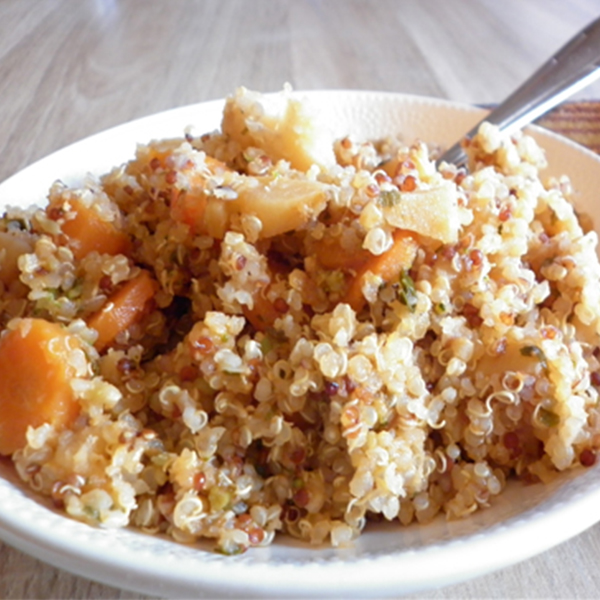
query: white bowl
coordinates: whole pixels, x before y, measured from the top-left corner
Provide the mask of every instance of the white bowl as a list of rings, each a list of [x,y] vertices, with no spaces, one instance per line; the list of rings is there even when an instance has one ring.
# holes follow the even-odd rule
[[[573,536],[600,520],[600,466],[563,475],[554,485],[511,486],[490,508],[461,521],[447,522],[441,517],[427,526],[388,524],[371,525],[352,547],[340,550],[308,546],[282,536],[269,548],[253,549],[241,556],[225,557],[211,552],[208,545],[185,546],[164,538],[145,535],[133,530],[102,530],[74,521],[54,509],[51,504],[22,486],[8,460],[0,460],[0,538],[27,553],[65,570],[120,588],[169,597],[220,596],[275,598],[292,597],[390,597],[455,583],[524,560]],[[0,185],[0,206],[43,204],[49,186],[57,179],[74,184],[89,172],[100,174],[132,157],[137,144],[151,139],[180,136],[189,124],[199,133],[219,128],[222,100],[181,108],[131,122],[78,142],[26,168]],[[379,92],[326,91],[300,94],[316,106],[336,138],[350,134],[361,140],[400,132],[407,142],[417,138],[449,146],[486,113],[472,107],[427,98]],[[576,205],[599,223],[600,160],[596,155],[559,136],[532,127],[532,132],[547,152],[552,174],[568,173],[577,189]]]

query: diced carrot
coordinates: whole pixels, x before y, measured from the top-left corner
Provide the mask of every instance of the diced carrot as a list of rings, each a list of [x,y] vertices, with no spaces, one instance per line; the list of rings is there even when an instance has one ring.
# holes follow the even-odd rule
[[[271,326],[277,318],[282,316],[282,313],[276,310],[274,303],[269,300],[266,294],[270,286],[265,286],[253,295],[254,303],[252,309],[245,305],[243,307],[243,313],[245,317],[256,330],[264,332]]]
[[[410,268],[416,256],[418,244],[415,238],[410,232],[397,229],[393,235],[393,243],[390,249],[380,255],[374,255],[360,268],[351,282],[345,295],[344,302],[348,303],[357,312],[362,309],[366,301],[362,291],[364,276],[368,272],[380,277],[385,282],[390,282],[397,278],[403,270]]]
[[[396,177],[399,173],[401,161],[399,156],[395,156],[381,165],[381,169],[390,177],[392,178]]]
[[[206,176],[202,171],[185,173],[190,181],[190,185],[189,189],[175,190],[171,202],[171,216],[175,221],[184,223],[190,226],[191,231],[195,234],[204,232],[205,228],[204,224],[208,198],[205,192]],[[205,164],[212,175],[219,175],[231,170],[226,164],[213,157],[206,155],[205,160]]]
[[[27,429],[50,423],[59,429],[73,422],[79,411],[79,405],[70,386],[70,381],[77,373],[69,362],[69,351],[77,347],[77,341],[58,324],[35,318],[22,319],[18,327],[7,332],[0,340],[0,454],[8,455],[25,446]]]
[[[339,269],[346,270],[350,269],[356,270],[362,267],[368,260],[371,255],[368,251],[360,247],[353,251],[349,251],[341,247],[338,239],[330,237],[315,241],[313,248],[317,259],[319,263],[323,268],[331,270]]]
[[[66,219],[62,225],[62,232],[66,236],[68,245],[72,251],[75,258],[79,260],[91,252],[96,251],[101,254],[115,255],[120,254],[128,254],[131,246],[130,240],[126,233],[118,229],[113,222],[105,221],[92,206],[87,206],[76,199],[69,199],[70,210],[75,214],[73,218]],[[48,208],[48,214],[52,216],[52,212],[60,208],[61,199],[58,203],[51,203]]]
[[[135,323],[141,319],[146,312],[149,303],[158,289],[158,284],[149,272],[142,269],[137,276],[128,281],[109,298],[103,307],[89,318],[87,322],[88,326],[98,332],[98,337],[95,343],[95,348],[100,352],[104,351],[116,338],[119,333],[126,330]]]
[[[282,316],[289,308],[286,302],[282,299],[277,299],[273,302],[267,297],[272,283],[281,279],[286,279],[291,269],[282,256],[276,253],[271,253],[268,258],[268,269],[271,282],[259,288],[253,295],[254,304],[252,310],[246,305],[242,306],[244,316],[256,330],[264,332],[272,326],[276,319]]]
[[[203,228],[204,217],[207,204],[207,198],[203,191],[199,189],[192,192],[182,191],[174,196],[171,205],[170,212],[172,219],[178,222],[187,224],[194,234],[200,233]]]

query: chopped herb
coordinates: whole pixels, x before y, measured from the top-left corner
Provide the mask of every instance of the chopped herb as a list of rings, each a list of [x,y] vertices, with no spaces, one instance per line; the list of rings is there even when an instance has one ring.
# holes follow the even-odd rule
[[[261,350],[263,354],[264,355],[268,354],[275,346],[274,340],[268,335],[265,335],[261,341],[260,344]]]
[[[247,550],[243,545],[236,544],[231,547],[231,549],[225,549],[221,547],[216,547],[214,552],[228,556],[233,556],[243,554]]]
[[[97,521],[101,520],[100,519],[100,513],[98,509],[94,507],[87,505],[86,504],[83,508],[83,512],[86,516],[92,520]]]
[[[547,427],[555,427],[559,424],[560,420],[559,416],[555,413],[542,407],[540,407],[538,414],[538,418],[541,424]]]
[[[210,505],[211,510],[216,512],[224,510],[230,505],[231,499],[231,495],[225,490],[218,487],[214,487],[209,490],[208,498]]]
[[[399,291],[400,300],[411,312],[415,311],[417,304],[417,296],[414,282],[407,270],[403,270],[400,276],[400,285],[401,287]]]
[[[548,365],[546,357],[542,350],[538,346],[533,345],[529,346],[525,346],[520,349],[521,355],[529,357],[533,357],[538,359],[543,369],[546,371],[548,370]]]
[[[373,429],[375,432],[379,432],[384,430],[390,425],[391,421],[392,420],[388,417],[379,417],[378,421],[375,425]]]
[[[548,257],[544,259],[541,266],[543,267],[547,267],[553,264],[555,259],[555,257]]]
[[[397,205],[401,199],[401,194],[399,190],[395,189],[389,190],[382,190],[379,195],[379,204],[384,207],[391,207]]]
[[[80,297],[83,289],[83,278],[77,278],[73,285],[70,289],[66,291],[66,297],[71,300],[74,300]]]
[[[338,293],[342,291],[344,287],[346,279],[343,272],[339,269],[328,272],[322,283],[324,289],[329,293]]]
[[[445,304],[442,302],[440,302],[435,305],[434,306],[434,311],[438,314],[440,315],[445,313],[447,309],[446,308]]]
[[[260,343],[263,355],[269,354],[268,353],[279,345],[286,342],[287,339],[285,333],[272,327],[268,327],[265,332],[264,336]]]

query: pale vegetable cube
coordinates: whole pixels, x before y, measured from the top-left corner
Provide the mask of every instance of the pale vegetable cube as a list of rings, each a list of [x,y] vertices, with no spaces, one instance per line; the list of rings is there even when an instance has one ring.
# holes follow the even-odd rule
[[[439,187],[427,190],[420,190],[412,192],[398,192],[393,195],[384,196],[382,202],[382,211],[385,219],[389,224],[402,229],[409,230],[445,243],[455,243],[458,239],[458,235],[461,224],[458,203],[457,191],[452,184],[444,184]]]
[[[487,354],[480,359],[477,365],[477,371],[489,376],[495,373],[529,373],[533,374],[538,366],[544,369],[548,368],[547,361],[543,353],[539,347],[522,341],[510,340],[501,354],[491,356]]]
[[[267,238],[298,229],[318,216],[325,207],[327,202],[326,186],[318,182],[306,180],[276,179],[265,186],[245,187],[240,190],[238,200],[241,213],[256,215],[262,223],[262,229],[260,237]]]
[[[327,185],[311,180],[275,179],[264,177],[247,177],[237,189],[237,198],[233,200],[210,199],[207,205],[204,220],[207,234],[221,239],[233,220],[242,215],[256,216],[262,224],[259,238],[267,238],[298,229],[319,215],[327,203]]]
[[[288,160],[293,168],[306,172],[314,163],[321,167],[328,167],[334,164],[335,160],[330,136],[324,131],[324,127],[317,124],[315,116],[310,114],[305,104],[291,97],[288,89],[279,94],[264,96],[240,87],[233,96],[228,98],[224,110],[222,124],[223,133],[239,144],[242,150],[249,147],[261,148],[273,161]]]

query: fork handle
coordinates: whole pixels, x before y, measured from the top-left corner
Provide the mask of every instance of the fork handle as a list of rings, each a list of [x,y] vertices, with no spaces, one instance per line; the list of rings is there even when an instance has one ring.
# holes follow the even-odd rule
[[[473,137],[483,121],[489,122],[510,133],[522,128],[598,78],[600,74],[600,17],[587,26],[570,40],[515,91],[467,133],[467,137]],[[443,153],[437,161],[438,166],[442,162],[452,163],[461,166],[467,162],[460,141]]]

